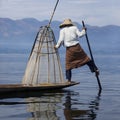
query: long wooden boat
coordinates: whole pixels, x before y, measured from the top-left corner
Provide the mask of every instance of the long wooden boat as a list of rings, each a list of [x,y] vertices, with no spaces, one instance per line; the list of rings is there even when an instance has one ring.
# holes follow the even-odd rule
[[[49,83],[51,84],[44,84],[32,85],[28,84],[30,85],[24,84],[4,84],[0,85],[0,93],[9,92],[25,92],[30,91],[28,92],[33,91],[48,91],[52,90],[61,89],[72,86],[79,84],[79,82],[69,82],[71,83],[66,82],[65,83],[61,83],[53,84]]]

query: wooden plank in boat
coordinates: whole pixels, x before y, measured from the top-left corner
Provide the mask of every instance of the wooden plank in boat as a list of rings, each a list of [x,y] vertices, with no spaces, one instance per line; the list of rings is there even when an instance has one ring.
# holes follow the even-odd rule
[[[16,91],[14,92],[28,91],[36,91],[40,90],[38,91],[52,90],[61,89],[72,86],[79,84],[79,82],[72,82],[70,83],[66,82],[64,83],[60,83],[52,84],[48,83],[35,85],[32,85],[28,84],[30,85],[25,84],[27,85],[23,84],[6,84],[0,85],[0,92],[12,92]]]

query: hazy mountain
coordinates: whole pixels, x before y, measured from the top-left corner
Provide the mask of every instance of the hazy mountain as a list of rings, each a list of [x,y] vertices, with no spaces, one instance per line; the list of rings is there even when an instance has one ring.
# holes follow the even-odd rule
[[[7,18],[0,18],[0,52],[5,52],[16,51],[16,52],[20,50],[24,52],[30,50],[34,41],[36,35],[38,31],[40,26],[48,25],[48,21],[47,20],[43,21],[39,21],[35,19],[31,18],[29,18],[18,20],[14,20]],[[94,50],[95,49],[97,51],[101,51],[106,52],[115,53],[120,51],[120,46],[119,48],[120,42],[120,26],[110,25],[101,27],[95,26],[86,25],[87,27],[87,31],[90,43]],[[54,32],[56,39],[58,39],[59,33],[59,26],[61,22],[59,21],[53,21],[51,25],[52,28]],[[83,48],[86,44],[85,38],[82,38],[84,39],[80,41],[83,46]],[[79,27],[81,30],[81,24],[76,23]]]

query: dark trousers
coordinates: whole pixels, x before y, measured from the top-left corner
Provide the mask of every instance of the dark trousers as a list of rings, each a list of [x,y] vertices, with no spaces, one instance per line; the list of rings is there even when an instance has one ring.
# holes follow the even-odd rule
[[[94,72],[99,69],[97,67],[95,64],[91,59],[90,61],[85,64],[88,65],[88,66],[92,73],[93,72]],[[66,79],[69,81],[71,81],[72,74],[72,70],[70,69],[68,70],[66,70]]]

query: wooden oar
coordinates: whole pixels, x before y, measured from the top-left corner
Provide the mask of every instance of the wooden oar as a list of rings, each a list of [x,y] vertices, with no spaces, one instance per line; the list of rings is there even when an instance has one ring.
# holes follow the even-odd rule
[[[87,32],[87,30],[85,35],[88,46],[91,58],[91,59],[95,64],[94,59],[92,53],[92,52],[88,38]],[[98,74],[97,73],[95,74],[96,76],[99,87],[100,90],[102,90],[102,88]],[[84,21],[82,21],[82,24],[84,28],[85,26]]]

